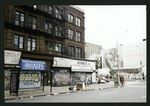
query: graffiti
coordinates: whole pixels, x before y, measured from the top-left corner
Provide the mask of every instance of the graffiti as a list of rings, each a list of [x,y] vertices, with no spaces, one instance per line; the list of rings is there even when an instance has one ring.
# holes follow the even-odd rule
[[[33,72],[21,71],[20,74],[20,79],[19,77],[20,81],[19,84],[19,88],[27,88],[40,87],[41,85],[41,72]]]
[[[4,89],[6,90],[10,88],[10,76],[11,72],[7,69],[4,71]]]
[[[85,73],[79,72],[77,73],[71,73],[71,84],[77,84],[77,82],[86,82],[86,78],[90,78],[89,79],[91,83],[92,78],[92,74]]]
[[[55,74],[54,75],[54,80],[57,82],[62,82],[69,83],[70,79],[70,74],[68,73],[57,73]]]
[[[20,74],[20,81],[33,81],[37,83],[39,82],[40,78],[39,79],[39,74],[37,73],[24,73]]]
[[[17,79],[17,74],[12,74],[11,83],[11,92],[15,92],[16,91]]]

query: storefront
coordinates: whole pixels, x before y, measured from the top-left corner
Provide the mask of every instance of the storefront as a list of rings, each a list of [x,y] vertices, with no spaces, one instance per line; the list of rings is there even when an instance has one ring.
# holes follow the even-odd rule
[[[74,85],[78,83],[76,82],[85,82],[87,78],[88,80],[89,78],[91,84],[93,82],[92,79],[92,74],[94,69],[95,71],[95,61],[89,60],[84,60],[78,59],[80,60],[75,59],[71,59],[56,57],[54,57],[53,68],[54,72],[53,73],[53,78],[52,80],[54,81],[59,80],[59,84],[56,84],[53,86],[58,85]],[[65,84],[64,82],[65,80]]]
[[[42,80],[44,75],[45,70],[45,66],[46,66],[45,62],[41,61],[26,60],[20,59],[20,69],[12,70],[11,69],[10,82],[10,96],[12,92],[13,93],[16,93],[18,96],[18,92],[22,89],[22,91],[27,91],[27,89],[32,89],[30,88],[37,90],[43,90],[44,92],[44,86],[41,86],[44,84],[44,80]]]
[[[11,72],[11,70],[16,70],[20,69],[19,63],[21,55],[21,52],[17,51],[8,50],[4,50],[4,88],[5,90],[9,90],[10,88],[10,80],[11,76],[10,78]]]

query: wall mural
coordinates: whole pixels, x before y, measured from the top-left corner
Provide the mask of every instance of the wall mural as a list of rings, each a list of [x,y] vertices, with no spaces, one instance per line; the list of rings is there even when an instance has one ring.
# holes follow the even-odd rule
[[[41,72],[34,72],[22,71],[21,70],[20,75],[19,79],[20,77],[19,88],[28,88],[41,87]]]

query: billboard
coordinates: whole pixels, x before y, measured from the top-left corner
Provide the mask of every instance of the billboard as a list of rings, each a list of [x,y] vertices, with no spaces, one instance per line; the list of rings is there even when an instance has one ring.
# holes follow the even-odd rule
[[[21,52],[16,51],[18,52],[9,50],[4,50],[4,64],[19,64],[20,56],[21,56]]]
[[[119,57],[119,67],[123,67],[123,62],[122,55],[121,56],[120,54],[122,54],[122,50],[121,48],[119,51],[119,55],[118,57],[117,50],[116,48],[113,48],[109,49],[103,50],[103,55],[102,64],[102,68],[113,68],[118,67],[118,65],[117,61]]]

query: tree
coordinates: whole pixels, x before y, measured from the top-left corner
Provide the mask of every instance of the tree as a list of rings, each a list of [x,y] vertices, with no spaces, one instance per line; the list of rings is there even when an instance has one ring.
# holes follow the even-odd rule
[[[110,72],[111,78],[113,76],[114,78],[114,74],[117,73],[111,68],[110,67]]]
[[[102,68],[101,59],[97,57],[95,61],[96,62],[95,66],[96,64],[96,70],[100,68]]]

